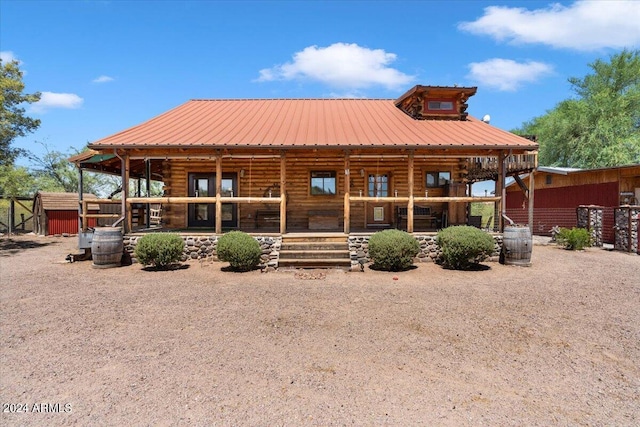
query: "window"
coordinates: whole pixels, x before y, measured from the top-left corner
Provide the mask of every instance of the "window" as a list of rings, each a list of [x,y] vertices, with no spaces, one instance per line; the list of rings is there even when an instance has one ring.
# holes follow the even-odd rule
[[[432,111],[452,111],[453,109],[453,102],[451,101],[428,101],[427,108]]]
[[[426,172],[426,188],[434,188],[443,187],[449,183],[451,179],[450,176],[450,172]]]
[[[336,195],[336,171],[311,171],[311,195]]]
[[[549,185],[552,184],[552,175],[546,175],[545,178],[545,184]]]
[[[368,177],[368,197],[389,197],[389,178],[387,174],[370,174]]]

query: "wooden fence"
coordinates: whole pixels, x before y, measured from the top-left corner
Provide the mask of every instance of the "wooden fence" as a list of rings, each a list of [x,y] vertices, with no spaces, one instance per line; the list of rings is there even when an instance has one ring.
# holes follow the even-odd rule
[[[33,216],[30,208],[27,204],[33,201],[31,198],[17,197],[2,197],[0,200],[0,232],[8,234],[32,232],[34,230],[33,221]]]

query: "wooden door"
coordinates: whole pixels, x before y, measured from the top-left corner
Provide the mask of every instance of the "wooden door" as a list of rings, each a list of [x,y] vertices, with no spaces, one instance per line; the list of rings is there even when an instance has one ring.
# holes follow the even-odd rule
[[[391,203],[387,202],[374,202],[366,202],[366,226],[371,228],[380,227],[387,227],[392,225],[393,219],[391,209]],[[392,191],[391,184],[391,172],[376,172],[368,174],[367,184],[367,197],[389,197]]]

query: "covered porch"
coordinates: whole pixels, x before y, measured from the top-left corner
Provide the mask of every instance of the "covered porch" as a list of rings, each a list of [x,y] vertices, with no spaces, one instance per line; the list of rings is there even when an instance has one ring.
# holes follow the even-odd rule
[[[282,234],[300,232],[341,232],[347,235],[353,232],[372,232],[387,228],[397,228],[412,232],[434,232],[449,225],[470,224],[487,228],[485,223],[477,224],[470,215],[469,203],[493,203],[495,220],[491,230],[502,231],[504,208],[503,201],[506,177],[529,172],[537,166],[537,152],[522,151],[518,154],[505,150],[432,150],[410,149],[388,150],[265,150],[251,153],[244,150],[202,150],[185,154],[176,149],[159,152],[136,150],[114,150],[113,155],[88,151],[72,159],[78,166],[81,175],[87,170],[121,175],[124,190],[120,199],[99,200],[102,206],[114,206],[108,212],[90,213],[84,200],[80,208],[81,230],[86,231],[90,219],[95,218],[103,224],[121,224],[125,233],[155,231],[159,222],[162,229],[220,234],[230,230],[240,230],[255,234]],[[472,195],[472,184],[488,177],[495,178],[495,195],[480,197]],[[163,196],[152,196],[149,192],[151,179],[163,182]],[[161,221],[155,221],[150,212],[161,207]]]

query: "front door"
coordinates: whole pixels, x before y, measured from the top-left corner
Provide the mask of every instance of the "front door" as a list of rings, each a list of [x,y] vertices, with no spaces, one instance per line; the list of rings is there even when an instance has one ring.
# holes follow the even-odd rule
[[[391,204],[387,202],[367,202],[366,212],[367,227],[386,227],[391,226],[393,219],[391,215]],[[367,197],[388,197],[391,193],[391,182],[390,178],[391,174],[389,172],[383,173],[368,173],[367,188]]]
[[[215,228],[215,203],[190,203],[188,210],[188,227],[198,227]],[[189,173],[189,197],[215,197],[216,193],[215,188],[216,178],[215,174],[199,173]],[[222,203],[222,226],[226,228],[233,228],[237,227],[237,204],[233,203]],[[237,178],[236,174],[230,173],[224,173],[222,179],[222,196],[231,197],[237,194]]]

